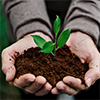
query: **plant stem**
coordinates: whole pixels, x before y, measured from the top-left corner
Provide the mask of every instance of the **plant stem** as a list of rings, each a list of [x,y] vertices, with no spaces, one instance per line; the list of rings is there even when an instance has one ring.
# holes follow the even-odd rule
[[[55,40],[54,51],[54,57],[56,53],[56,46],[57,42],[56,44],[57,40],[57,33],[55,36]]]
[[[55,56],[53,52],[50,53],[54,56]]]

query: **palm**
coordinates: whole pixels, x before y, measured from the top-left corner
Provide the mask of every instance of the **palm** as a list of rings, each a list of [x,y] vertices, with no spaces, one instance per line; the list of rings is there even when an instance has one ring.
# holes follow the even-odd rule
[[[69,46],[70,50],[78,56],[82,62],[82,63],[86,62],[89,63],[89,69],[85,76],[85,80],[86,80],[90,77],[95,77],[91,80],[93,81],[96,81],[100,76],[99,74],[98,76],[99,71],[98,73],[98,68],[100,71],[100,60],[99,62],[100,58],[100,55],[94,43],[90,37],[80,32],[75,32],[77,33],[72,33],[67,43],[65,44]],[[94,71],[96,71],[97,69],[97,73],[94,73]],[[97,66],[99,67],[96,67]]]
[[[85,62],[85,60],[88,64],[92,59],[93,56],[94,58],[93,54],[95,53],[94,51],[98,51],[97,50],[91,38],[88,36],[80,32],[76,32],[78,33],[72,33],[67,43],[65,43],[69,46],[70,50],[78,56],[82,62]],[[99,52],[96,52],[97,53]]]
[[[20,54],[24,52],[23,51],[28,49],[29,48],[33,47],[37,47],[37,46],[34,42],[32,37],[29,35],[26,36],[18,41],[14,44],[11,46],[11,47],[14,52],[13,53],[17,52],[16,51],[20,53]],[[43,35],[45,34],[39,33],[33,33],[33,35],[37,34],[41,36],[47,41],[51,41],[51,39],[47,36]]]

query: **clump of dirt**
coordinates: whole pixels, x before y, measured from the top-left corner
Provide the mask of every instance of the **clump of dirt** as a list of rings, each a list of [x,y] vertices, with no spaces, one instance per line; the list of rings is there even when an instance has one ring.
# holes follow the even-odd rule
[[[17,70],[16,75],[15,77],[18,78],[22,75],[27,73],[31,73],[35,75],[36,76],[37,76],[41,75],[45,77],[50,84],[54,87],[58,81],[62,80],[65,76],[73,76],[77,78],[80,78],[85,85],[85,83],[84,78],[85,74],[88,70],[89,68],[87,63],[81,63],[80,59],[74,54],[70,51],[68,47],[66,45],[62,47],[63,48],[58,49],[55,56],[50,55],[52,54],[39,53],[40,48],[39,47],[33,48],[28,49],[27,52],[25,49],[24,54],[19,55],[16,59],[15,63],[16,69]]]

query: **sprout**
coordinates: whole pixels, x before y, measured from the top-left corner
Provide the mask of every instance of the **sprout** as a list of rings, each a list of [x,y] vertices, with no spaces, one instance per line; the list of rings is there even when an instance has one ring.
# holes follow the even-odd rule
[[[49,53],[51,53],[54,57],[56,53],[56,52],[59,48],[63,47],[67,41],[70,35],[71,28],[68,29],[63,31],[63,33],[62,31],[60,35],[57,40],[57,36],[59,32],[61,24],[61,21],[59,17],[57,15],[57,17],[54,23],[54,28],[55,38],[55,42],[54,43],[51,41],[46,42],[46,40],[41,37],[37,35],[30,35],[34,38],[33,39],[37,46],[41,48],[42,49],[38,52]]]

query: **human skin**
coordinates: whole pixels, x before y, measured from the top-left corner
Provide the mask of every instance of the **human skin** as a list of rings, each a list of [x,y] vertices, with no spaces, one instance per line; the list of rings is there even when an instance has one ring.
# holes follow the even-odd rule
[[[18,53],[23,53],[23,51],[31,47],[36,47],[36,45],[33,40],[29,33],[29,35],[27,35],[18,41],[7,48],[3,50],[2,55],[2,69],[6,76],[6,81],[7,81],[11,84],[26,91],[30,93],[33,93],[38,96],[42,96],[47,94],[50,90],[52,93],[52,94],[67,93],[65,94],[73,95],[77,94],[80,90],[83,90],[91,86],[96,80],[100,78],[100,54],[96,48],[95,44],[94,43],[90,37],[90,36],[87,35],[82,33],[83,32],[74,32],[76,33],[71,33],[70,37],[67,43],[66,44],[70,49],[73,53],[74,53],[81,59],[82,63],[86,62],[89,63],[89,69],[87,73],[85,75],[85,81],[87,86],[81,84],[81,80],[80,79],[69,76],[63,78],[63,80],[58,82],[54,88],[52,90],[52,87],[43,76],[41,76],[35,77],[34,75],[30,74],[26,74],[21,76],[17,79],[13,80],[16,72],[15,66],[14,65],[15,59],[17,55],[15,51],[20,52]],[[34,35],[38,35],[42,36],[45,40],[49,41],[51,40],[48,36],[43,34],[44,33],[36,32],[35,31]]]
[[[72,52],[76,54],[80,59],[82,63],[86,63],[85,62],[89,63],[89,69],[86,73],[85,76],[84,80],[85,78],[85,84],[87,85],[80,84],[83,82],[80,79],[69,76],[68,77],[64,77],[63,80],[57,83],[55,88],[51,90],[53,91],[50,91],[54,94],[62,93],[66,93],[70,95],[74,95],[78,93],[81,89],[82,90],[86,89],[95,83],[95,81],[99,79],[100,77],[100,54],[97,49],[91,37],[81,32],[73,32],[75,33],[71,33],[70,37],[66,44]]]

